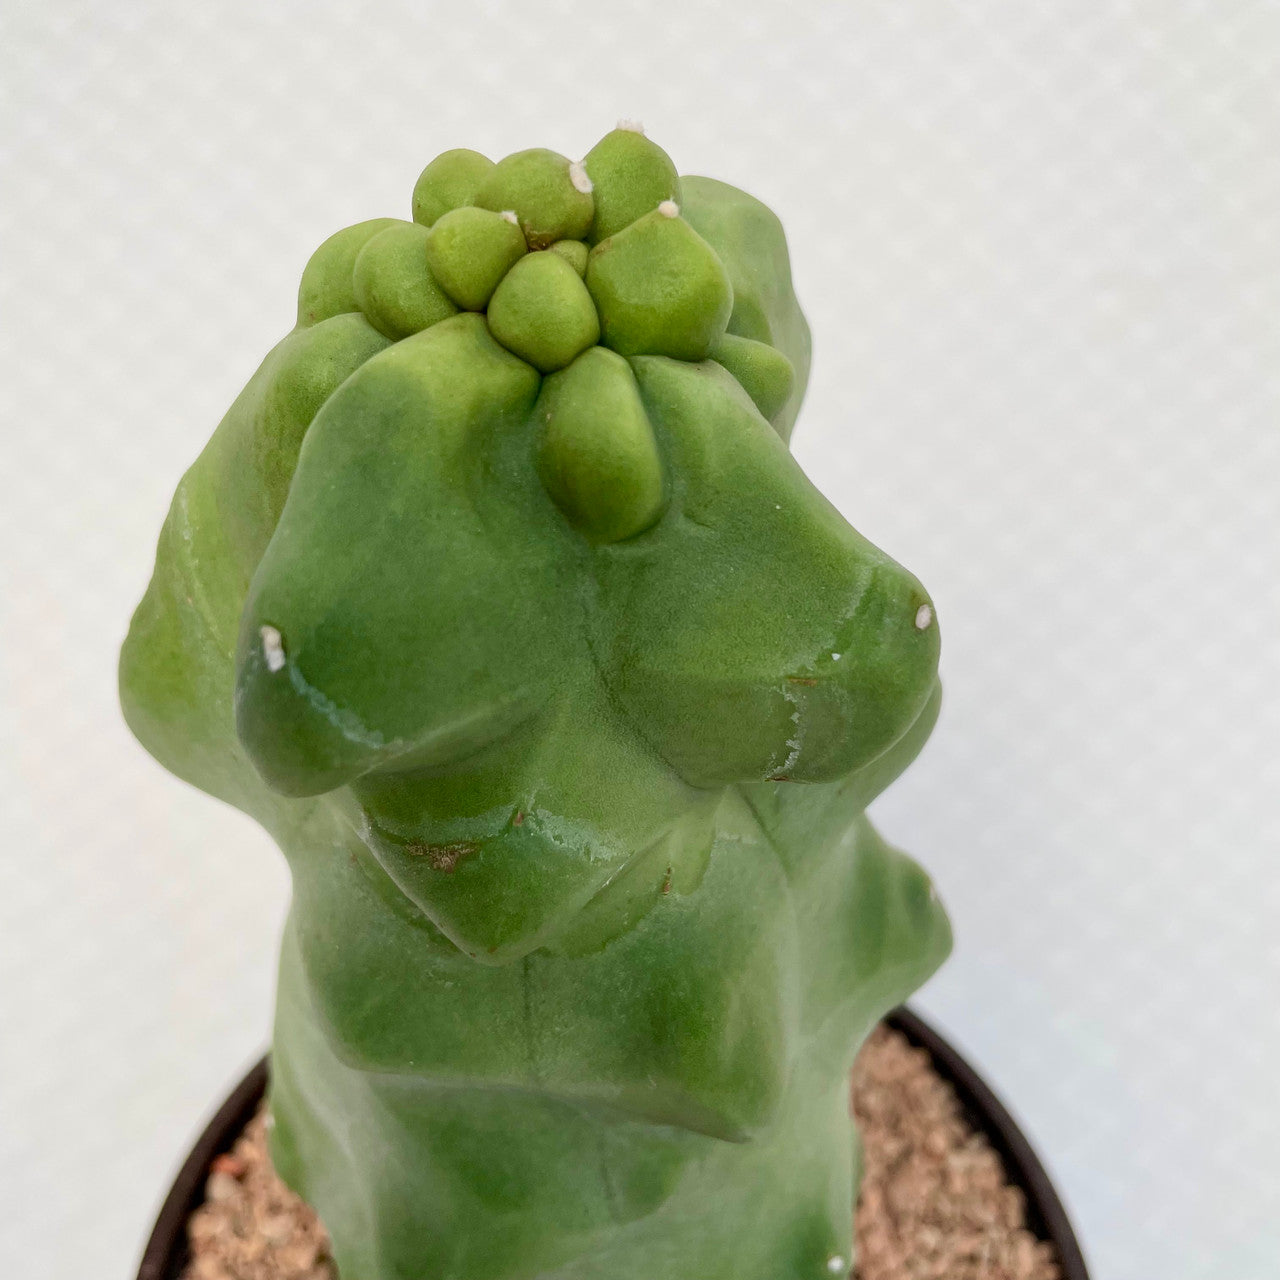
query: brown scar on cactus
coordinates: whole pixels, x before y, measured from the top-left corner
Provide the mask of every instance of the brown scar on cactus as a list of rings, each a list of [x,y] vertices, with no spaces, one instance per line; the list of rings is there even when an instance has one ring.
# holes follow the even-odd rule
[[[477,842],[461,841],[444,844],[421,844],[411,843],[403,846],[405,854],[417,858],[424,858],[434,870],[448,874],[454,872],[462,862],[480,852],[481,847]]]

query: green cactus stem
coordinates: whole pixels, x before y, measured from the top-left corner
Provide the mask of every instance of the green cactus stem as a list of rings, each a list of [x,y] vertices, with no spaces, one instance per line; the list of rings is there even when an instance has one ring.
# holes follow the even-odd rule
[[[786,445],[808,377],[809,344],[778,219],[750,195],[706,178],[682,177],[661,149],[631,125],[611,132],[578,163],[541,149],[499,160],[456,149],[427,165],[412,195],[413,222],[377,218],[328,238],[303,271],[296,327],[267,356],[179,486],[121,658],[122,706],[135,735],[173,772],[257,818],[282,846],[293,873],[272,1051],[272,1155],[282,1176],[321,1212],[344,1280],[818,1280],[848,1269],[859,1159],[847,1102],[847,1070],[873,1022],[932,973],[949,949],[948,923],[923,872],[877,837],[863,810],[920,751],[938,710],[938,625],[920,583],[858,535],[803,474]]]

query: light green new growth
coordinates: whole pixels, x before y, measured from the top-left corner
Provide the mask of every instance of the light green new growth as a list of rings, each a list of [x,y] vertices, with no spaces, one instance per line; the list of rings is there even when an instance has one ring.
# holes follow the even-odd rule
[[[474,205],[476,192],[494,168],[493,162],[479,153],[466,149],[456,149],[441,154],[425,168],[415,185],[412,200],[412,215],[415,222],[428,227],[433,225],[444,215],[453,210]]]
[[[546,375],[564,367],[579,355],[596,344],[601,335],[595,304],[577,271],[561,253],[543,252],[529,255],[509,272],[493,295],[487,312],[490,331],[504,346]]]
[[[649,529],[662,513],[664,490],[660,452],[634,375],[626,360],[606,348],[594,346],[556,376],[546,379],[534,415],[545,424],[537,463],[547,492],[571,522],[596,542],[618,542]]]
[[[561,255],[574,269],[580,278],[585,275],[589,252],[588,246],[583,241],[569,240],[560,240],[550,245],[550,251]]]
[[[468,206],[447,212],[423,236],[425,247],[424,263],[444,291],[461,307],[468,310],[484,310],[497,286],[511,268],[527,251],[525,239],[512,213],[504,214]]]
[[[500,161],[482,181],[476,193],[475,203],[484,209],[515,212],[530,249],[543,249],[558,240],[582,240],[590,229],[594,210],[591,182],[580,166],[549,150],[535,149],[513,154]]]
[[[441,288],[428,265],[429,232],[415,223],[395,223],[380,231],[364,244],[354,261],[353,274],[354,297],[359,308],[374,327],[393,341],[407,337],[455,314],[458,309]]]
[[[922,871],[879,839],[863,810],[919,752],[937,713],[938,626],[920,583],[857,534],[806,478],[786,446],[808,376],[809,333],[792,291],[785,236],[771,211],[733,186],[678,174],[667,155],[634,128],[618,128],[577,162],[541,149],[492,162],[472,151],[449,151],[426,167],[412,195],[413,222],[378,218],[330,236],[303,271],[296,327],[266,358],[178,488],[121,660],[122,705],[134,733],[173,772],[255,816],[284,848],[295,890],[282,950],[272,1062],[272,1154],[281,1175],[321,1212],[344,1280],[819,1280],[848,1269],[858,1162],[847,1097],[849,1064],[872,1024],[934,971],[950,946],[947,922]]]
[[[718,254],[680,215],[674,202],[666,202],[595,246],[588,259],[585,280],[599,310],[604,343],[623,355],[663,355],[686,361],[702,361],[725,332],[732,310],[733,290]]]

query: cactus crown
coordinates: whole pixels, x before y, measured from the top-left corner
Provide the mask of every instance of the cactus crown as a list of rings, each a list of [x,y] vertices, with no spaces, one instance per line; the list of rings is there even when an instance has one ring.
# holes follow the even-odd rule
[[[664,482],[656,440],[624,357],[663,356],[693,363],[712,358],[736,379],[763,416],[779,425],[798,381],[792,361],[770,341],[733,330],[734,288],[720,255],[683,215],[681,181],[672,160],[629,121],[608,134],[578,163],[545,148],[520,151],[496,163],[466,148],[446,151],[425,167],[413,191],[413,222],[377,218],[339,232],[323,244],[306,267],[299,294],[298,324],[305,327],[358,308],[378,331],[395,343],[464,312],[485,313],[489,333],[501,346],[548,377],[539,470],[549,492],[566,516],[593,542],[621,541],[650,527],[664,508]]]

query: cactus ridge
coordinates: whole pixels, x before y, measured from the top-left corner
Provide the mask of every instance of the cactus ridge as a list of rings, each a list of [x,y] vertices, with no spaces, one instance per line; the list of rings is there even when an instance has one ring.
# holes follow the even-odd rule
[[[847,1105],[847,1068],[874,1021],[930,975],[950,946],[947,920],[922,870],[879,838],[863,811],[920,751],[938,713],[938,630],[931,601],[915,578],[854,531],[803,473],[787,446],[809,372],[809,332],[792,290],[786,239],[773,212],[734,186],[686,175],[635,124],[622,124],[577,161],[537,148],[495,162],[469,149],[444,152],[421,172],[408,219],[376,218],[331,235],[304,268],[295,327],[267,356],[178,487],[120,662],[124,714],[142,743],[175,773],[254,816],[279,842],[291,866],[294,894],[281,954],[270,1095],[275,1166],[325,1219],[344,1280],[823,1280],[849,1262],[858,1152]]]

